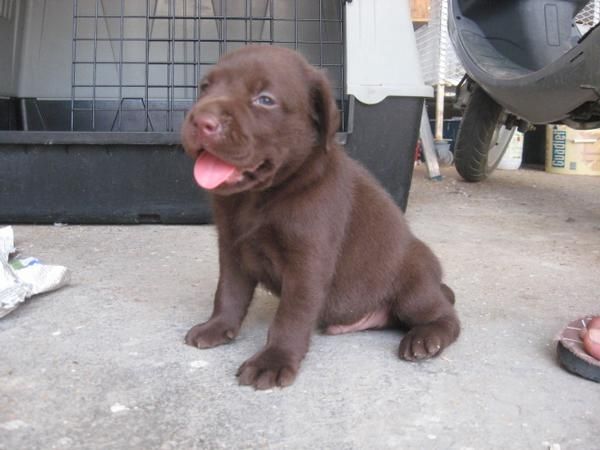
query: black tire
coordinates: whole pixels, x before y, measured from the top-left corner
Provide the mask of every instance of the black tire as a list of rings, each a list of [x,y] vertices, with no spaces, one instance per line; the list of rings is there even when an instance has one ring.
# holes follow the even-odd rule
[[[462,121],[458,131],[457,138],[454,150],[455,164],[457,171],[466,181],[475,182],[484,180],[497,166],[502,156],[498,157],[496,161],[488,161],[489,152],[492,145],[492,140],[502,114],[503,108],[491,98],[487,94],[482,88],[477,85],[472,93],[463,115]]]

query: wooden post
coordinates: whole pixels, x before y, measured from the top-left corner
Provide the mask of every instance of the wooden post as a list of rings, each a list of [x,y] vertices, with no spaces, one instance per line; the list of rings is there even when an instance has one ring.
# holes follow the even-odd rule
[[[413,23],[420,24],[424,24],[429,22],[430,18],[430,0],[410,0],[411,14],[411,18]]]
[[[440,83],[436,87],[436,109],[435,132],[435,140],[439,141],[443,140],[443,131],[444,111],[445,89],[445,85]]]

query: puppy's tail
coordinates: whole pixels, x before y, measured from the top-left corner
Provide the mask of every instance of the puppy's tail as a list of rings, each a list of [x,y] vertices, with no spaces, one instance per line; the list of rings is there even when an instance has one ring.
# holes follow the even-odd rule
[[[446,284],[442,283],[441,285],[441,289],[443,293],[451,304],[455,305],[455,297],[454,293],[451,288],[449,288]]]

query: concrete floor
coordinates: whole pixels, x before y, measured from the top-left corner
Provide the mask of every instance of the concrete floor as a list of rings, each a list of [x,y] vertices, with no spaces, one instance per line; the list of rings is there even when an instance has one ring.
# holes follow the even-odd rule
[[[443,182],[426,181],[422,166],[416,172],[407,215],[414,231],[437,251],[445,267],[447,282],[457,293],[457,305],[464,327],[460,340],[436,360],[414,364],[396,359],[399,331],[373,331],[333,337],[316,335],[296,383],[288,389],[259,392],[238,386],[234,374],[239,365],[262,346],[278,300],[264,292],[259,292],[239,337],[233,344],[202,351],[182,344],[187,329],[209,315],[218,271],[213,227],[139,226],[131,227],[47,226],[15,226],[17,245],[26,254],[73,269],[72,285],[60,291],[33,299],[0,321],[0,449],[173,449],[253,448],[406,449],[600,449],[600,385],[569,374],[556,363],[554,337],[566,322],[581,315],[600,312],[600,178],[552,175],[536,171],[497,172],[484,184],[468,184],[459,180],[453,169],[446,169]]]

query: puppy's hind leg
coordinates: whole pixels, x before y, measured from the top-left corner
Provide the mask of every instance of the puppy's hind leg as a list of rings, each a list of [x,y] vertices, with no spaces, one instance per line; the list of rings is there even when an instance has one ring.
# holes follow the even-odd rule
[[[451,289],[437,280],[424,280],[413,282],[409,288],[404,290],[396,301],[393,307],[393,312],[401,323],[409,325],[410,329],[400,342],[399,355],[402,359],[413,361],[429,358],[438,355],[445,348],[457,339],[460,331],[460,324],[453,306],[454,300],[454,295]]]

